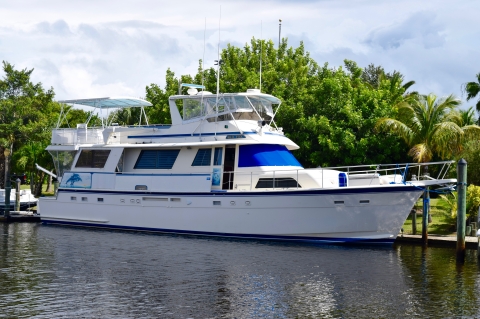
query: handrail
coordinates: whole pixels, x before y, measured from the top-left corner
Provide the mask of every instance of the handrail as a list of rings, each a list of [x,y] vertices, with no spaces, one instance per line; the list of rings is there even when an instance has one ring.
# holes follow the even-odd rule
[[[428,165],[441,165],[441,170],[437,179],[428,175],[418,175],[418,180],[431,181],[440,180],[445,177],[453,161],[445,161],[443,162],[412,164],[413,167],[408,164],[403,164],[406,166],[392,164],[384,165],[367,165],[345,166],[340,169],[336,168],[330,169],[320,167],[305,169],[297,167],[283,167],[283,169],[257,170],[244,169],[240,170],[223,171],[223,176],[228,176],[229,178],[222,181],[222,189],[236,190],[241,191],[249,190],[251,191],[257,189],[254,184],[258,182],[260,178],[267,178],[268,184],[262,184],[269,190],[283,189],[322,188],[339,187],[338,182],[337,172],[343,172],[347,174],[349,181],[348,186],[359,186],[384,185],[393,183],[400,184],[409,184],[413,181],[417,181],[416,177],[407,180],[407,176],[406,169]],[[185,172],[179,175],[209,175],[213,173],[206,167],[195,172]],[[141,172],[141,175],[160,175],[164,176],[173,175],[178,175],[179,172],[150,172]],[[115,176],[130,175],[136,175],[136,172],[116,172]],[[361,170],[350,170],[351,167],[358,168],[370,168]],[[394,173],[400,169],[403,171],[400,175]],[[95,172],[96,173],[102,174],[105,172]]]

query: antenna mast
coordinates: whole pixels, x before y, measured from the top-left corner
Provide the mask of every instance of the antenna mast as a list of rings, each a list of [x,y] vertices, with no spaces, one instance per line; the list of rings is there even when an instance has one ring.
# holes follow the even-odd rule
[[[262,65],[263,47],[263,40],[262,42],[263,35],[262,33],[263,29],[263,25],[261,20],[261,33],[260,42],[261,46],[260,55],[260,86],[259,84],[260,91],[261,93],[262,85]]]
[[[280,50],[281,38],[281,25],[282,21],[283,20],[279,19],[279,36],[278,47]]]
[[[204,38],[203,55],[201,68],[202,74],[202,86],[204,86],[204,69],[205,51],[206,33],[206,16],[205,18],[204,36]],[[202,96],[202,101],[203,99],[203,94]],[[204,90],[202,87],[202,91]]]
[[[218,103],[219,87],[219,77],[220,73],[219,73],[221,62],[222,62],[220,58],[220,32],[221,14],[221,7],[220,5],[220,9],[219,26],[219,34],[218,47],[217,52],[218,60],[216,60],[217,70],[217,93],[216,91],[217,97],[217,105]],[[216,107],[217,113],[218,111],[218,105]]]

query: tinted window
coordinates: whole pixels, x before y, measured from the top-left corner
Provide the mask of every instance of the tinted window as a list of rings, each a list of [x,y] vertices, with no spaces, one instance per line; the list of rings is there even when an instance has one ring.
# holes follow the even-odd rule
[[[297,188],[297,182],[295,179],[291,178],[260,178],[255,187],[256,188]],[[298,184],[298,188],[302,188],[300,184]],[[274,187],[274,183],[275,181],[275,185]]]
[[[136,169],[171,169],[173,166],[180,151],[181,150],[142,150],[140,154],[134,167]]]
[[[104,167],[110,153],[110,150],[82,150],[80,155],[76,164],[76,167],[97,168],[102,168]]]
[[[211,150],[210,148],[208,149],[199,149],[192,164],[192,166],[210,166],[211,160]]]
[[[217,147],[216,149],[215,147],[214,157],[214,161],[213,165],[222,165],[222,158],[223,148],[219,147]]]

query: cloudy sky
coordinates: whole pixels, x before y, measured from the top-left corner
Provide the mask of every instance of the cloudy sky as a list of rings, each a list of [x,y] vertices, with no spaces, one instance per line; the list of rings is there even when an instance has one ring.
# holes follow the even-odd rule
[[[433,93],[443,96],[453,93],[462,99],[461,84],[475,80],[475,74],[480,73],[480,0],[445,1],[388,0],[284,0],[256,1],[251,0],[219,1],[112,0],[108,1],[96,0],[0,0],[0,59],[10,62],[18,68],[34,68],[33,80],[55,89],[57,99],[83,98],[118,95],[145,96],[145,86],[151,83],[165,84],[165,71],[169,68],[177,74],[196,74],[198,63],[205,53],[205,68],[211,67],[217,56],[220,10],[220,48],[226,47],[227,42],[241,47],[253,37],[271,39],[278,44],[278,20],[282,19],[282,37],[288,37],[289,45],[296,47],[302,40],[313,58],[320,64],[327,62],[332,66],[341,66],[344,59],[352,59],[364,68],[371,63],[382,66],[388,71],[398,70],[405,75],[405,80],[413,80],[417,82],[413,88],[422,93]],[[470,101],[464,108],[475,104]],[[206,41],[204,54],[204,33]]]

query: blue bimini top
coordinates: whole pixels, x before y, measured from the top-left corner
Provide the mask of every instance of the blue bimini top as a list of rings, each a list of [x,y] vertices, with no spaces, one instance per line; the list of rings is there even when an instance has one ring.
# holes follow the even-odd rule
[[[264,144],[256,144],[252,145],[239,145],[239,156],[238,167],[247,167],[270,166],[291,166],[302,167],[302,166],[289,150],[284,145]]]

